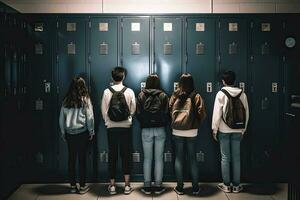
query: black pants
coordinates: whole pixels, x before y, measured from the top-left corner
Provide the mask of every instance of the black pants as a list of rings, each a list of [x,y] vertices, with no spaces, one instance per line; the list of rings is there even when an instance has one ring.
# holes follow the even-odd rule
[[[109,154],[108,158],[109,162],[109,167],[110,177],[111,179],[115,179],[116,175],[116,168],[118,153],[118,149],[120,149],[120,153],[122,161],[122,167],[124,176],[125,175],[130,175],[131,161],[132,137],[131,136],[131,128],[110,128],[108,129],[107,130],[108,136]]]
[[[66,134],[66,139],[68,144],[69,162],[68,161],[69,167],[69,172],[70,182],[72,186],[76,185],[76,178],[75,174],[76,168],[76,160],[78,155],[79,160],[79,164],[80,182],[80,186],[83,187],[85,186],[86,178],[86,161],[87,153],[88,141],[89,135],[87,131],[86,132],[78,134],[73,135],[71,134]]]

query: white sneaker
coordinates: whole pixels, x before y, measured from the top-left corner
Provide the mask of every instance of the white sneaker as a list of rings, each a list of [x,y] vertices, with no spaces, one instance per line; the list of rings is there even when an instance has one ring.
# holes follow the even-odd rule
[[[226,193],[230,193],[231,191],[231,186],[228,186],[223,183],[219,183],[217,186],[219,189]]]
[[[108,187],[108,191],[110,195],[114,195],[117,194],[116,190],[116,186],[114,185],[109,185]]]
[[[238,186],[233,186],[232,192],[234,193],[238,193],[242,191],[243,189],[244,188],[240,185]]]
[[[128,195],[129,194],[133,191],[133,189],[130,185],[126,185],[124,190],[124,194]]]
[[[70,186],[70,193],[72,193],[72,194],[77,192],[77,186]]]
[[[83,194],[87,193],[90,189],[91,188],[87,185],[83,186],[85,187],[80,187],[79,189],[79,193],[82,194]]]

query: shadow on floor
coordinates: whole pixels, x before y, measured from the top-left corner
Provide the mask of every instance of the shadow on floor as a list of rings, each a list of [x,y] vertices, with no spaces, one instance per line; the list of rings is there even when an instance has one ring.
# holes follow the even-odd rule
[[[283,189],[279,187],[275,184],[265,183],[267,184],[252,184],[244,185],[244,191],[242,192],[248,193],[260,195],[273,195],[277,193],[282,191]]]
[[[33,192],[34,192],[39,195],[58,195],[69,194],[70,189],[69,185],[56,185],[52,184],[50,185],[46,185],[40,186],[33,188]],[[98,196],[99,192],[99,191],[96,186],[92,184],[91,183],[89,192],[93,194],[95,194],[95,196]]]

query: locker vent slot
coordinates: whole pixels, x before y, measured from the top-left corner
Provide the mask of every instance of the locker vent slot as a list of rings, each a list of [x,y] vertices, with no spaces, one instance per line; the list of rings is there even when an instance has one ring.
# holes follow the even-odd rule
[[[43,45],[40,43],[36,44],[35,45],[35,54],[38,55],[42,55],[43,53]]]
[[[139,55],[140,53],[140,44],[136,42],[135,43],[131,45],[131,51],[132,55]]]
[[[237,54],[238,50],[238,46],[236,42],[233,42],[229,44],[229,50],[228,51],[230,55],[235,54]]]
[[[67,31],[70,32],[75,32],[76,30],[76,23],[67,23]]]
[[[204,44],[201,42],[200,42],[196,44],[196,54],[199,55],[203,55],[205,52],[205,44]]]
[[[100,55],[107,55],[108,53],[108,44],[107,44],[104,42],[100,44]]]
[[[266,41],[265,43],[261,45],[261,53],[262,55],[266,55],[270,54],[270,46]]]
[[[76,54],[76,45],[73,43],[69,43],[67,46],[67,53],[71,55],[74,54],[72,55]]]
[[[171,45],[168,41],[165,45],[164,43],[164,54],[167,55],[172,55],[172,43]]]

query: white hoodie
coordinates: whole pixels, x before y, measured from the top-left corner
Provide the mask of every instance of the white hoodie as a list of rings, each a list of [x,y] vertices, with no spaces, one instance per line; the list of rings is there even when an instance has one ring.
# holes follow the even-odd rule
[[[214,107],[212,121],[212,129],[214,134],[215,134],[219,131],[223,133],[226,133],[241,132],[243,135],[245,131],[246,131],[249,118],[249,110],[247,98],[246,94],[243,92],[240,97],[240,99],[244,106],[246,111],[246,125],[245,129],[232,129],[226,125],[222,118],[222,116],[225,111],[225,106],[228,102],[228,99],[226,95],[221,91],[219,91],[216,96],[214,104]],[[234,97],[238,95],[242,91],[241,89],[236,87],[225,86],[221,89],[224,89],[229,92],[230,95]]]

